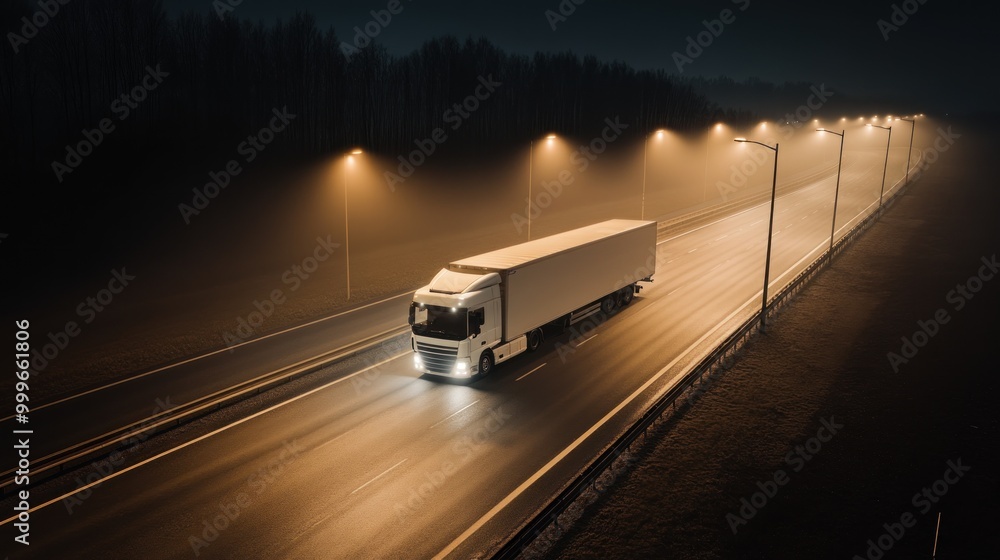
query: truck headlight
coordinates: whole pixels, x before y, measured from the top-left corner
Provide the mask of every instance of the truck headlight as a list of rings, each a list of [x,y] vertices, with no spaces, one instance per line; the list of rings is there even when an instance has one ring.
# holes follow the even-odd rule
[[[414,366],[419,369],[422,365],[422,361],[420,355],[415,353],[414,356],[413,360],[414,362]]]
[[[459,361],[456,365],[456,373],[459,375],[467,375],[468,371],[468,363],[464,361]]]

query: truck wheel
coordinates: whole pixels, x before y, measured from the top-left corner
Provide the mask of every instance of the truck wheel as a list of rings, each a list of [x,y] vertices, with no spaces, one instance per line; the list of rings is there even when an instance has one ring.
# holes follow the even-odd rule
[[[601,303],[601,311],[606,315],[612,314],[615,310],[617,305],[616,300],[616,294],[611,294],[603,299]]]
[[[630,304],[634,298],[635,292],[634,285],[630,285],[623,289],[622,293],[621,302],[621,307],[624,307]]]
[[[478,377],[485,377],[491,373],[494,365],[494,357],[491,350],[486,350],[481,355],[479,359],[479,366]]]
[[[540,345],[542,341],[542,334],[540,329],[534,329],[528,333],[527,338],[527,350],[532,352],[536,350]]]

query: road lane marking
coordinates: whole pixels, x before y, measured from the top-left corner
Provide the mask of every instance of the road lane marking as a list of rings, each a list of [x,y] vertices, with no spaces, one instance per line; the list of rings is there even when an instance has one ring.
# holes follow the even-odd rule
[[[384,476],[405,462],[408,459],[403,459],[391,467],[359,487],[352,491],[350,495],[352,495],[363,489]]]
[[[355,431],[358,428],[352,428],[348,430],[321,444],[313,449],[313,451],[317,451],[322,448],[337,441],[351,433]]]
[[[690,254],[696,251],[697,249],[698,248],[694,248],[692,249],[688,251],[687,250],[687,254]]]
[[[544,363],[515,379],[515,382],[520,380],[528,376],[529,375],[545,366],[548,363]]]
[[[314,394],[373,369],[412,353],[408,348],[406,351],[351,374],[315,388],[227,425],[151,457],[133,465],[126,467],[78,488],[70,492],[31,508],[28,512],[33,513],[41,509],[69,498],[83,491],[99,485],[133,470],[195,444],[275,410]],[[18,519],[17,515],[0,521],[0,527]]]
[[[587,342],[598,336],[598,334],[595,334],[587,338],[576,343],[575,347],[577,347],[577,348],[581,346]]]
[[[438,422],[430,426],[428,429],[432,429],[450,419],[479,402],[480,399],[478,399],[462,408],[450,415]]]
[[[300,325],[265,335],[233,345],[151,370],[147,372],[123,379],[48,403],[33,407],[33,412],[46,408],[131,381],[196,361],[246,345],[303,328],[395,299],[405,296],[412,296],[413,290],[344,311]],[[0,419],[1,423],[14,417],[10,416]],[[394,330],[398,327],[389,330]]]
[[[722,222],[755,209],[767,203],[762,203],[757,205],[756,205],[739,212],[732,214],[720,219],[687,231],[666,239],[665,239],[659,243],[662,243],[676,239],[705,228]]]

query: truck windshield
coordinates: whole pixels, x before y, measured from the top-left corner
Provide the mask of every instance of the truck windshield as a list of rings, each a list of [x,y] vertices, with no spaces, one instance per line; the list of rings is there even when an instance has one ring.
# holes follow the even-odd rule
[[[413,333],[417,335],[460,341],[468,337],[468,310],[464,308],[454,308],[412,303],[410,309],[410,321]]]

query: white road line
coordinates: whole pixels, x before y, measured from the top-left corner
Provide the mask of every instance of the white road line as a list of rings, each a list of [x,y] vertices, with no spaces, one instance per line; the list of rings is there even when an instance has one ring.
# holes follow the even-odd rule
[[[544,363],[515,379],[515,382],[520,380],[528,376],[529,375],[545,366],[548,363]]]
[[[326,317],[262,336],[181,361],[157,368],[147,372],[113,382],[107,385],[95,388],[32,408],[33,412],[46,408],[131,381],[196,361],[246,345],[310,326],[341,316],[405,296],[412,296],[413,290],[404,293],[389,297]],[[10,420],[13,416],[0,418],[0,422]]]
[[[480,399],[478,399],[462,408],[450,415],[436,423],[430,426],[428,429],[432,429],[437,426],[443,423],[467,409],[479,402]]]
[[[347,380],[397,359],[412,352],[411,349],[396,355],[349,375],[313,389],[227,425],[151,457],[133,465],[122,469],[76,489],[68,493],[31,508],[29,514],[68,498],[78,493],[103,483],[159,459],[261,416]],[[18,519],[17,515],[0,521],[0,526],[10,523]]]
[[[342,433],[327,441],[313,449],[314,452],[324,447],[337,441],[356,430],[356,428],[352,428]]]
[[[576,343],[575,347],[579,347],[593,339],[597,337],[598,335],[599,334],[595,334],[587,338]]]
[[[749,227],[751,227],[757,224],[762,222],[764,220],[759,220],[749,224],[748,228]]]
[[[363,489],[384,476],[405,462],[408,459],[403,459],[388,469],[367,482],[354,490],[349,494],[352,495]]]
[[[705,334],[655,374],[634,392],[529,478],[485,514],[434,557],[436,559],[444,558],[454,550],[513,501],[575,449],[647,389],[684,357],[749,305],[757,299],[752,298]],[[675,378],[668,387],[675,385],[677,380]]]
[[[673,240],[684,236],[699,230],[722,222],[755,209],[764,204],[759,204],[720,219],[698,227],[684,232],[669,238],[663,240],[661,243]]]
[[[838,234],[845,229],[852,226],[853,223],[860,218],[862,218],[874,213],[877,209],[877,208],[870,213],[867,211],[874,206],[877,206],[879,201],[877,199],[864,208],[850,220],[840,228],[838,228],[835,234]],[[898,180],[890,186],[886,193],[892,192],[898,185],[904,181],[905,177]],[[916,168],[916,165],[912,167]],[[919,161],[917,163],[919,166]]]
[[[696,249],[698,248],[694,248],[688,251],[687,250],[687,254],[690,254],[698,250]]]
[[[727,238],[729,235],[730,234],[725,234],[715,239],[715,241],[718,241]]]
[[[819,244],[785,271],[773,280],[768,283],[769,289],[780,281],[780,279],[797,270],[800,265],[818,251],[820,251],[824,248],[828,247],[828,239]],[[758,296],[762,295],[762,291],[758,291]]]

